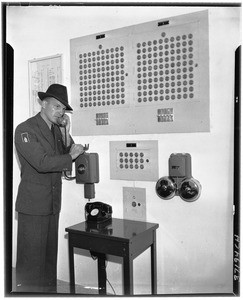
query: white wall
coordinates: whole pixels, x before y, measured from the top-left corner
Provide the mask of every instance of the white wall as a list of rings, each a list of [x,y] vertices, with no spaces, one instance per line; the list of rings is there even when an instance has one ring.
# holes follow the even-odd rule
[[[234,84],[234,52],[240,43],[240,8],[222,7],[76,7],[11,7],[7,8],[7,41],[15,50],[14,67],[14,127],[29,117],[28,68],[28,60],[53,55],[59,53],[63,54],[63,83],[70,89],[70,55],[69,40],[73,38],[172,16],[208,9],[209,13],[210,79],[210,107],[211,129],[209,133],[139,135],[133,136],[109,136],[73,137],[77,143],[90,143],[90,151],[99,153],[100,161],[100,183],[96,185],[96,200],[106,202],[113,206],[113,216],[122,218],[122,187],[136,186],[146,188],[147,214],[147,221],[159,223],[157,234],[158,293],[195,293],[232,292],[232,228],[233,216],[232,212],[233,192],[233,106]],[[172,152],[189,152],[192,156],[192,176],[199,180],[202,186],[202,196],[195,203],[187,203],[175,197],[169,201],[163,201],[157,197],[154,190],[155,182],[110,181],[109,172],[109,140],[125,140],[130,139],[159,140],[159,175],[163,176],[168,174],[168,158]],[[68,248],[65,228],[84,220],[84,206],[86,202],[83,196],[83,185],[63,181],[63,202],[60,220],[58,269],[58,278],[68,281]],[[84,255],[75,254],[76,281],[85,286],[97,286],[97,271],[96,262],[89,257],[87,252],[81,251]],[[135,293],[148,293],[150,289],[150,254],[148,250],[134,260]],[[112,257],[107,267],[107,275],[117,293],[121,293],[121,265],[119,260]],[[14,203],[20,178],[19,166],[14,152],[13,187]],[[14,262],[16,255],[16,222],[14,218]]]

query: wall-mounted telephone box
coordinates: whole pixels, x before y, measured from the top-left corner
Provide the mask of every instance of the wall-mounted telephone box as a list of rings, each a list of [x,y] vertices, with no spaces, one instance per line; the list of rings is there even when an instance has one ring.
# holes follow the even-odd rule
[[[98,135],[188,132],[209,131],[209,50],[208,27],[208,10],[177,16],[136,25],[76,38],[70,40],[71,58],[71,89],[72,105],[74,109],[73,118],[73,135]]]
[[[83,153],[77,158],[75,162],[76,174],[76,182],[85,184],[86,183],[98,183],[99,181],[99,161],[98,154],[96,153]]]
[[[140,141],[110,141],[110,178],[113,179],[123,180],[144,181],[157,181],[158,177],[158,141],[150,140],[152,141]]]

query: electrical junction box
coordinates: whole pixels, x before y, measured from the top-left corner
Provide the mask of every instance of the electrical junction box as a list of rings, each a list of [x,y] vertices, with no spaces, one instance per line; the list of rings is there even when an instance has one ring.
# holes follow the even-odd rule
[[[71,91],[72,105],[74,109],[72,124],[73,135],[100,135],[161,133],[184,132],[196,132],[209,131],[210,127],[209,120],[209,49],[208,26],[208,10],[172,17],[81,37],[75,38],[70,40],[71,76]]]
[[[150,141],[110,141],[110,178],[113,179],[123,180],[140,181],[158,181],[158,141],[152,140]]]
[[[169,159],[169,176],[176,177],[186,177],[190,178],[192,177],[191,172],[191,157],[189,153],[172,153]]]

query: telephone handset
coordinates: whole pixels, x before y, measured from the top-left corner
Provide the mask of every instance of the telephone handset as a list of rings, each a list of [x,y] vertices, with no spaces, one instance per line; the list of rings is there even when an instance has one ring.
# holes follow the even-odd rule
[[[65,118],[61,117],[57,119],[57,122],[59,126],[64,127],[67,125],[67,120]]]
[[[64,137],[64,144],[66,147],[67,143],[67,130],[66,126],[68,122],[68,120],[63,117],[59,117],[58,119],[57,117],[57,125],[61,127],[63,127],[65,136]],[[76,177],[71,177],[67,175],[67,171],[63,171],[63,172],[65,179],[69,180],[73,180],[77,177],[75,176]],[[89,148],[89,144],[85,144],[85,146],[83,148],[84,151],[87,151]]]

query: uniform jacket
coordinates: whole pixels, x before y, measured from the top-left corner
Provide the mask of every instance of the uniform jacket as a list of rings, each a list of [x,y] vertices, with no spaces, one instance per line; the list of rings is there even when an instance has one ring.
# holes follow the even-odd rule
[[[61,182],[62,171],[67,170],[72,170],[72,157],[69,153],[70,147],[65,147],[62,138],[61,132],[58,126],[54,124],[55,138],[48,126],[39,113],[37,115],[18,125],[15,131],[15,145],[21,167],[21,180],[18,191],[16,203],[16,210],[22,213],[36,215],[44,215],[55,214],[59,212],[61,208],[61,198],[62,180]]]

